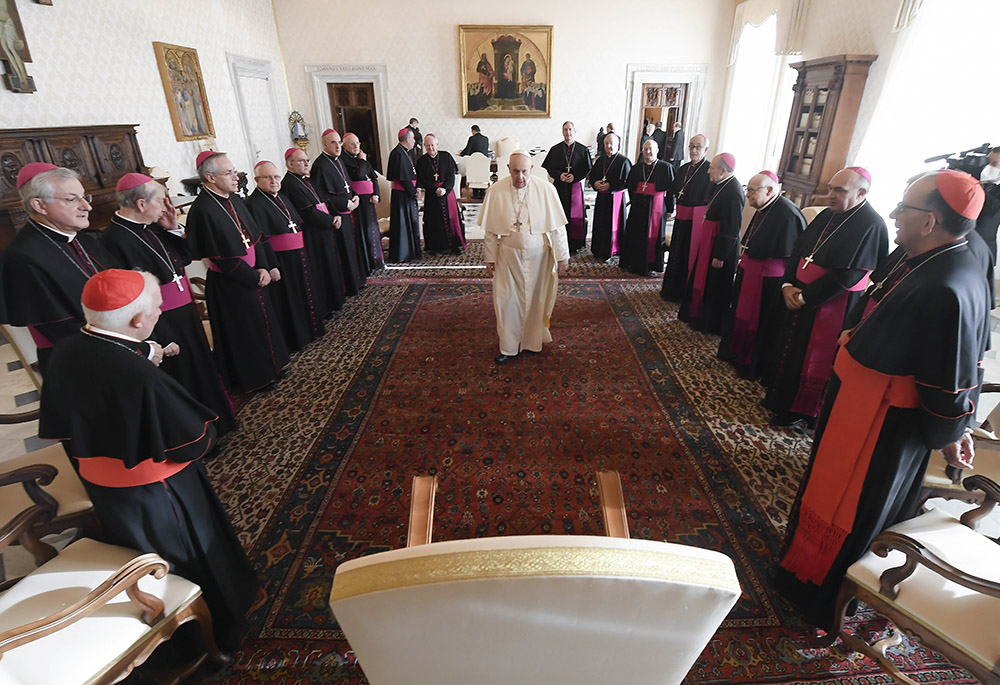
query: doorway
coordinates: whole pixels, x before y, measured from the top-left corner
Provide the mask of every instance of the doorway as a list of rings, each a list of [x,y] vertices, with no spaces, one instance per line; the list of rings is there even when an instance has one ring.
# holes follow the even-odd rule
[[[685,110],[687,102],[688,90],[686,83],[642,83],[642,106],[638,108],[636,125],[639,135],[636,139],[636,160],[641,154],[641,141],[647,123],[661,123],[665,138],[660,143],[660,157],[672,142],[674,122],[685,122]]]
[[[357,135],[370,163],[378,172],[382,173],[382,154],[378,129],[378,117],[373,83],[328,83],[327,88],[334,127],[344,135],[349,132]]]

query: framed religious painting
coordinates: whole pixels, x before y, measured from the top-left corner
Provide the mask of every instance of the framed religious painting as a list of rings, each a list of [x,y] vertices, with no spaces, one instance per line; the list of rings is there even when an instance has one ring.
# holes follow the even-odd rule
[[[508,26],[460,25],[459,31],[462,89],[461,93],[463,117],[550,117],[551,87],[552,26]]]
[[[197,52],[196,49],[158,42],[152,42],[176,138],[180,142],[214,137],[215,133]]]
[[[14,0],[0,0],[0,60],[3,64],[3,81],[7,88],[17,93],[30,93],[36,90],[33,77],[28,74],[26,64],[32,61],[25,36],[16,5]]]

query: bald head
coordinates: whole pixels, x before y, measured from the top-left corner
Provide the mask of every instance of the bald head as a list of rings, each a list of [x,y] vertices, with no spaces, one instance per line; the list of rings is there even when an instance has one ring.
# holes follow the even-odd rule
[[[709,146],[709,141],[707,137],[701,134],[697,134],[690,139],[688,149],[690,159],[692,163],[696,164],[702,161],[706,156]]]
[[[719,183],[727,179],[733,175],[733,169],[725,160],[723,154],[717,154],[712,159],[708,171],[710,180],[714,183]]]
[[[645,141],[642,149],[643,159],[646,164],[652,164],[657,158],[659,150],[658,144],[654,139],[650,138]]]
[[[281,187],[281,176],[276,165],[270,162],[266,162],[255,167],[254,172],[254,177],[257,187],[273,196],[279,192]]]
[[[323,151],[330,156],[337,157],[341,154],[342,148],[342,139],[339,133],[335,130],[331,130],[322,136],[322,141]]]
[[[752,207],[756,209],[760,209],[768,205],[780,193],[780,185],[773,180],[769,175],[761,174],[757,174],[750,179],[747,185],[746,192],[746,202]]]
[[[862,175],[851,169],[843,169],[835,174],[830,180],[829,201],[829,207],[835,212],[843,212],[852,210],[865,201],[870,184]]]

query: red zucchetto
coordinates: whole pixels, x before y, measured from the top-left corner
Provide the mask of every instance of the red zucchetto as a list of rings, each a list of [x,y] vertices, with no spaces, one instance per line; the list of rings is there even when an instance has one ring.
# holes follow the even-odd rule
[[[267,160],[262,160],[255,164],[254,169],[255,170],[264,165],[269,164],[273,164],[271,161]]]
[[[736,167],[736,159],[734,155],[730,153],[725,152],[720,154],[722,160],[730,169],[734,171]]]
[[[779,178],[773,171],[767,170],[763,170],[758,173],[771,179],[775,184],[780,184]]]
[[[84,307],[93,311],[110,311],[119,309],[135,301],[141,294],[145,287],[145,280],[142,274],[136,271],[117,269],[106,269],[89,278],[82,291],[81,302]]]
[[[954,211],[963,217],[973,220],[978,219],[985,202],[985,193],[980,183],[969,174],[955,170],[943,170],[935,174],[936,187],[944,200]]]
[[[204,161],[212,157],[217,155],[221,155],[226,154],[221,152],[209,150],[207,150],[198,154],[196,158],[196,167],[200,168]]]
[[[846,169],[853,171],[859,175],[866,180],[869,184],[873,181],[870,172],[866,168],[858,166],[851,166]]]
[[[39,162],[32,162],[21,167],[16,178],[16,188],[19,189],[25,184],[39,174],[59,168],[58,166],[49,163]]]
[[[288,160],[291,155],[295,152],[301,148],[295,147],[289,147],[284,153],[284,160]]]
[[[116,186],[116,191],[121,192],[126,191],[137,187],[154,180],[152,178],[144,174],[132,172],[124,175],[119,180]]]
[[[326,128],[321,135],[321,137],[324,137],[329,134],[335,132],[335,130],[331,128]]]
[[[408,127],[404,127],[398,131],[397,137],[399,141],[403,141],[411,131]]]

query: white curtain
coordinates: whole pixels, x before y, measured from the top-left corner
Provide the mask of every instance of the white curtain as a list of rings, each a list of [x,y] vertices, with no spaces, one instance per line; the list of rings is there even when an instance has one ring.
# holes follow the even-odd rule
[[[733,65],[736,61],[740,41],[747,26],[759,27],[773,14],[777,13],[777,26],[774,41],[774,54],[778,55],[797,54],[801,53],[809,0],[745,0],[736,6],[730,46],[728,64]],[[920,0],[903,0],[920,4]]]

